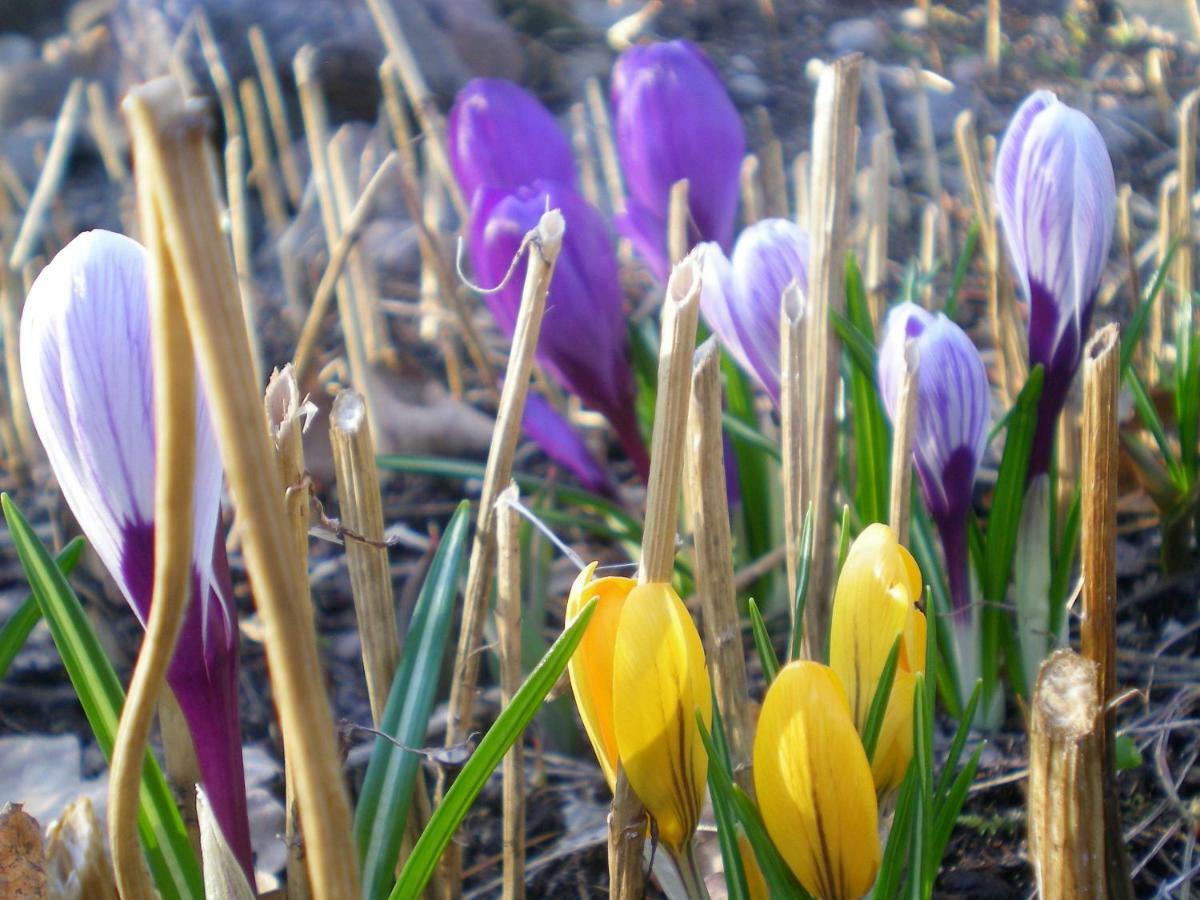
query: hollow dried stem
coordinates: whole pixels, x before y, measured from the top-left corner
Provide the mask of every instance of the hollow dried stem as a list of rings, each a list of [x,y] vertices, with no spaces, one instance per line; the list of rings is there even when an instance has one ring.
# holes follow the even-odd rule
[[[1171,172],[1160,182],[1158,192],[1158,218],[1156,260],[1156,266],[1160,267],[1165,263],[1175,232],[1175,219],[1174,210],[1178,196],[1178,172]],[[1149,316],[1148,341],[1149,355],[1157,367],[1163,364],[1163,358],[1165,327],[1170,296],[1169,291],[1163,290],[1151,308]],[[1150,383],[1158,383],[1156,378]]]
[[[292,147],[291,131],[287,111],[287,106],[269,47],[259,26],[255,25],[248,30],[248,39],[265,99],[281,173],[290,203],[295,208],[299,208],[303,193],[303,183]]]
[[[514,482],[499,497],[496,511],[498,559],[496,621],[499,643],[502,703],[507,706],[521,685],[521,643],[522,621],[520,556],[520,515],[511,503],[519,501],[519,490]],[[525,798],[524,747],[519,738],[503,759],[503,900],[523,900],[525,893]]]
[[[585,97],[593,125],[599,158],[610,200],[611,207],[614,214],[624,213],[626,206],[623,179],[612,133],[612,127],[608,109],[608,104],[598,80],[592,76],[585,83]]]
[[[263,211],[272,232],[279,233],[288,225],[288,219],[284,194],[272,157],[269,125],[257,83],[253,78],[245,78],[239,84],[239,96],[246,124],[246,130],[252,162],[249,177],[262,202]]]
[[[1000,0],[987,0],[986,9],[985,44],[985,57],[988,69],[991,73],[998,73],[1000,66],[1000,56],[1002,35],[1001,26],[1001,5]]]
[[[1198,129],[1197,108],[1200,103],[1200,87],[1188,93],[1181,102],[1178,109],[1178,181],[1175,208],[1175,222],[1174,235],[1179,241],[1174,260],[1177,304],[1182,309],[1191,309],[1190,298],[1194,280],[1194,216],[1191,199],[1196,187],[1197,133]],[[1189,333],[1193,323],[1182,323]]]
[[[887,276],[888,235],[891,161],[891,133],[887,132],[875,135],[871,145],[871,161],[868,196],[865,280],[873,323],[878,326],[882,313]]]
[[[669,197],[667,229],[668,252],[672,267],[686,256],[688,251],[688,230],[690,214],[689,199],[689,182],[685,179],[681,179],[672,185]]]
[[[808,315],[807,302],[799,283],[792,282],[781,295],[781,361],[780,394],[782,468],[787,583],[789,600],[796,597],[801,535],[804,517],[812,492],[804,482],[807,471],[807,423],[804,356],[807,336]],[[795,634],[795,604],[788,603],[790,633]]]
[[[752,153],[745,156],[740,167],[739,174],[743,219],[747,225],[760,221],[765,216],[764,207],[763,191],[760,179],[760,162],[758,156]]]
[[[890,487],[889,522],[902,546],[908,544],[912,490],[912,449],[916,420],[920,362],[916,341],[909,339],[904,348],[904,373],[893,428]]]
[[[245,139],[239,134],[231,136],[226,144],[225,163],[229,217],[231,225],[231,242],[242,307],[250,342],[256,384],[262,384],[262,352],[258,332],[254,307],[253,260],[251,245],[251,231],[245,184]]]
[[[103,84],[94,80],[87,85],[87,97],[89,121],[89,128],[98,149],[108,177],[116,184],[123,185],[129,180],[129,170],[117,144],[116,136],[118,127],[113,120],[112,112]]]

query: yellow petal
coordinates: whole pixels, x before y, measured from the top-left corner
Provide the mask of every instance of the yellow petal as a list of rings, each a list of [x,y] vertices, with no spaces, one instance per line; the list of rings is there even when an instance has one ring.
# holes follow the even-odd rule
[[[568,664],[569,678],[584,727],[610,787],[614,789],[618,755],[613,719],[613,666],[617,629],[623,605],[636,583],[634,579],[615,577],[593,579],[596,563],[592,563],[576,578],[567,603],[566,617],[568,626],[593,596],[598,598],[597,606],[583,638]]]
[[[876,877],[881,857],[876,796],[869,766],[847,704],[846,695],[834,671],[813,661],[793,662],[781,670],[769,688],[763,704],[754,745],[754,779],[759,805],[767,830],[783,858],[808,892],[824,900],[857,900],[869,890]]]
[[[769,894],[766,882],[749,841],[743,833],[739,832],[737,839],[738,850],[741,860],[750,900],[769,900]]]
[[[617,631],[614,670],[614,724],[621,762],[631,786],[657,824],[660,840],[676,851],[681,851],[697,825],[703,800],[707,770],[707,759],[694,718],[698,709],[707,728],[711,725],[711,694],[701,639],[688,611],[673,589],[668,584],[646,584],[633,589],[624,605]]]
[[[830,663],[845,687],[853,720],[861,734],[887,658],[897,638],[903,635],[895,679],[872,768],[879,793],[897,787],[911,757],[912,686],[913,673],[923,671],[925,654],[925,619],[915,605],[921,593],[921,575],[910,553],[898,543],[894,532],[885,525],[874,524],[865,529],[850,548],[836,588],[831,624]],[[886,755],[879,752],[884,745],[890,748]]]

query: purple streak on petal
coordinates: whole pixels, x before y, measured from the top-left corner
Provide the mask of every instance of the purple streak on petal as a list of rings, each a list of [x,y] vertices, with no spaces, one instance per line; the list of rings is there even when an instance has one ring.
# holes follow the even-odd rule
[[[530,392],[527,396],[522,425],[524,431],[546,454],[551,460],[569,470],[585,488],[594,493],[606,496],[615,496],[615,492],[607,471],[594,457],[579,433],[541,394]]]
[[[570,143],[549,111],[531,94],[519,86],[506,80],[477,78],[468,83],[459,93],[448,117],[447,136],[452,168],[465,196],[470,199],[482,185],[512,189],[542,178],[572,185],[576,184],[576,167]]]
[[[996,160],[996,177],[995,192],[1000,217],[1009,240],[1009,249],[1015,268],[1024,275],[1026,267],[1023,245],[1013,240],[1018,219],[1016,204],[1018,176],[1024,144],[1032,122],[1043,110],[1059,102],[1051,91],[1039,90],[1030,95],[1015,112],[1002,139]]]
[[[670,188],[679,179],[688,179],[690,217],[689,246],[711,239],[727,250],[732,240],[739,190],[739,173],[745,151],[745,139],[741,120],[713,65],[699,49],[683,39],[632,47],[622,54],[613,69],[611,88],[616,146],[631,200],[648,212],[648,219],[666,223]]]

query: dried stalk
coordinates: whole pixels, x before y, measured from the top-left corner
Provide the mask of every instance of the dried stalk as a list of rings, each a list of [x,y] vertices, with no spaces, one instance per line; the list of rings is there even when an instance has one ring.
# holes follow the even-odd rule
[[[691,401],[687,426],[687,492],[693,503],[693,537],[695,552],[697,594],[701,597],[707,661],[715,697],[727,731],[734,779],[753,797],[751,742],[753,733],[749,707],[744,651],[742,644],[734,584],[728,501],[724,475],[721,411],[720,350],[712,336],[696,351],[691,379]]]
[[[756,119],[763,134],[763,140],[759,153],[761,178],[764,195],[764,208],[766,216],[777,218],[786,218],[788,214],[787,203],[787,184],[782,145],[775,132],[769,114],[765,108],[760,106],[755,109]]]
[[[1075,404],[1069,401],[1060,415],[1057,426],[1055,448],[1057,472],[1056,484],[1057,490],[1055,499],[1057,514],[1056,520],[1059,530],[1058,539],[1063,536],[1080,473],[1081,441],[1079,415]]]
[[[805,360],[808,372],[806,410],[811,453],[808,457],[808,482],[812,487],[814,549],[805,618],[805,651],[808,658],[821,659],[828,630],[832,579],[832,527],[836,474],[836,396],[839,377],[840,350],[834,334],[830,311],[844,308],[844,265],[849,229],[849,208],[856,153],[855,129],[861,57],[856,55],[837,60],[822,72],[815,100],[811,204],[812,245],[809,272],[809,322]]]
[[[985,58],[989,72],[994,74],[999,72],[1002,31],[1001,33],[1001,9],[1000,0],[987,0],[986,9],[985,48]]]
[[[596,160],[589,135],[589,124],[585,105],[581,102],[576,102],[570,108],[571,135],[574,154],[580,166],[580,181],[583,195],[596,209],[601,207],[599,175]]]
[[[1035,870],[1039,894],[1045,900],[1070,900],[1106,897],[1105,846],[1102,777],[1102,734],[1098,725],[1101,714],[1097,693],[1095,664],[1068,650],[1058,650],[1042,664],[1032,705],[1029,730],[1028,821],[1029,854]]]
[[[253,268],[253,256],[251,246],[251,232],[245,185],[245,141],[241,135],[232,135],[226,144],[225,165],[232,249],[242,308],[250,341],[256,384],[263,384],[262,353],[258,332],[254,307]]]
[[[1182,310],[1190,307],[1189,300],[1194,282],[1194,236],[1193,213],[1191,199],[1196,188],[1197,130],[1197,107],[1200,102],[1200,87],[1188,93],[1181,102],[1178,111],[1178,190],[1175,208],[1175,224],[1174,235],[1179,241],[1174,260],[1177,302]],[[1183,323],[1190,332],[1192,322]]]
[[[915,430],[918,393],[920,360],[916,341],[909,339],[906,343],[904,351],[904,373],[894,421],[890,476],[889,523],[901,544],[907,546],[912,492],[912,447]]]
[[[879,64],[873,60],[868,60],[863,70],[862,82],[876,130],[880,133],[887,133],[890,158],[890,179],[903,184],[903,174],[899,161],[899,155],[895,142],[894,132],[887,111],[886,102],[879,76]],[[897,223],[902,226],[908,225],[911,215],[907,191],[899,191],[891,199],[894,205]]]
[[[638,578],[640,583],[670,582],[673,573],[680,488],[683,474],[689,399],[702,278],[702,265],[693,253],[673,268],[667,287],[661,327],[656,404],[651,449],[651,461],[641,559]],[[618,765],[615,795],[609,819],[609,866],[611,895],[619,900],[640,900],[645,889],[642,865],[645,813],[641,803],[631,789],[622,767]]]
[[[811,162],[811,155],[807,152],[802,152],[795,157],[792,168],[793,172],[795,215],[795,222],[804,230],[809,230],[810,214]]]
[[[937,237],[940,209],[937,203],[929,201],[922,208],[919,237],[919,261],[922,274],[929,275],[934,271],[937,254]],[[920,300],[923,307],[930,310],[933,299],[933,281],[928,281],[920,287]]]
[[[292,208],[300,208],[304,187],[292,147],[291,131],[287,111],[287,107],[274,62],[261,28],[255,24],[248,31],[248,39],[265,99],[283,181]]]
[[[921,66],[916,59],[912,63],[914,97],[916,106],[917,122],[917,142],[921,154],[923,178],[930,199],[938,201],[942,195],[940,168],[932,119],[932,114]]]
[[[393,60],[388,56],[379,67],[379,77],[384,99],[384,110],[387,117],[395,145],[402,155],[405,162],[415,169],[417,165],[417,159],[414,147],[414,139],[406,110],[406,103],[401,83]]]
[[[218,207],[204,163],[205,120],[199,107],[186,101],[177,81],[166,77],[134,90],[126,101],[139,166],[149,170],[183,301],[231,491],[243,523],[243,552],[266,634],[265,647],[285,745],[296,749],[291,762],[304,821],[309,872],[316,898],[357,898],[359,889],[350,810],[312,626],[303,601],[304,589],[288,559],[293,542],[284,514],[283,490],[263,426],[263,412],[254,382],[244,321],[236,296],[236,279],[217,220]]]
[[[687,255],[689,248],[688,230],[690,217],[689,194],[689,183],[685,178],[673,183],[669,196],[667,231],[668,256],[673,267]]]
[[[347,539],[345,545],[372,716],[375,727],[380,726],[400,652],[396,626],[394,598],[386,546],[381,545],[384,538],[384,523],[378,473],[375,463],[375,452],[364,398],[355,390],[342,390],[335,399],[330,415],[330,433],[337,484],[340,520],[343,526],[367,540]]]
[[[501,674],[501,701],[507,707],[522,681],[521,668],[522,598],[520,559],[520,515],[512,504],[519,500],[519,490],[514,482],[499,495],[496,528],[498,556],[496,616]],[[503,760],[503,900],[523,900],[525,893],[525,783],[523,742],[518,738]]]
[[[607,102],[597,78],[592,77],[585,82],[585,97],[593,126],[599,158],[614,215],[623,213],[626,208],[623,179],[613,137]]]
[[[809,448],[805,441],[807,422],[804,356],[807,339],[808,313],[807,302],[799,283],[793,282],[784,291],[781,297],[780,323],[781,345],[780,403],[781,423],[782,477],[788,598],[796,597],[801,536],[805,512],[811,499],[811,487],[803,482],[807,467],[806,452]],[[795,634],[794,603],[788,603],[790,633]]]
[[[1083,656],[1096,664],[1098,702],[1106,711],[1096,724],[1101,746],[1107,896],[1119,900],[1133,897],[1129,866],[1122,834],[1114,762],[1115,713],[1108,705],[1116,695],[1116,503],[1118,494],[1120,345],[1119,328],[1112,323],[1099,331],[1085,348],[1083,365],[1084,409],[1082,436],[1081,560],[1082,596],[1081,648]]]
[[[271,142],[268,122],[257,83],[253,78],[242,79],[239,85],[239,96],[244,117],[252,162],[249,177],[260,197],[265,217],[272,233],[280,233],[289,223],[282,186],[272,160]]]
[[[103,86],[100,82],[92,81],[87,86],[86,93],[89,115],[89,128],[95,141],[107,174],[110,180],[119,185],[128,183],[130,173],[116,142],[117,126],[112,117],[110,106]]]
[[[201,781],[199,766],[189,728],[173,692],[168,686],[159,694],[157,706],[160,739],[163,745],[164,769],[173,792],[179,802],[180,810],[193,850],[197,855],[197,859],[201,859],[200,833],[195,801],[196,793],[195,788]]]
[[[890,145],[891,133],[880,133],[875,136],[871,145],[871,161],[867,205],[867,249],[865,261],[865,279],[873,325],[878,326],[882,314],[887,277],[888,235],[891,156]]]
[[[8,411],[16,441],[14,449],[19,459],[14,460],[22,471],[33,464],[41,452],[41,445],[34,431],[21,371],[19,344],[20,336],[20,323],[23,299],[28,293],[14,284],[15,276],[0,265],[0,315],[2,319],[5,371],[9,404]]]
[[[197,35],[210,77],[216,90],[222,114],[227,140],[243,134],[236,93],[232,79],[226,66],[219,46],[212,32],[211,24],[202,6],[195,10],[193,19]]]
[[[749,225],[759,221],[765,217],[764,208],[763,190],[760,181],[760,164],[758,156],[752,153],[744,157],[739,173],[743,217],[745,224]]]
[[[528,266],[482,487],[464,595],[462,621],[453,669],[446,737],[447,748],[462,742],[470,730],[480,659],[478,651],[496,559],[495,508],[498,495],[511,478],[514,458],[548,290],[561,247],[566,223],[556,208],[542,215],[529,243]],[[446,875],[450,891],[457,896],[461,880],[461,864],[456,846],[452,842],[445,857]],[[439,781],[439,798],[445,786]]]
[[[1178,188],[1178,172],[1171,172],[1160,183],[1158,193],[1158,217],[1156,266],[1161,267],[1166,260],[1175,232],[1175,217],[1174,210],[1179,195]],[[1166,311],[1170,293],[1164,290],[1151,308],[1149,316],[1148,341],[1149,356],[1158,366],[1163,364]]]

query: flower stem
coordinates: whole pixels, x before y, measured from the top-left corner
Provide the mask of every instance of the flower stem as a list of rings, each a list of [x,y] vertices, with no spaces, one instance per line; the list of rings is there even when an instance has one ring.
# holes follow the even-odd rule
[[[699,867],[695,851],[695,841],[692,837],[686,843],[681,852],[677,854],[672,853],[675,862],[686,893],[689,900],[709,900],[709,896],[702,876]]]

